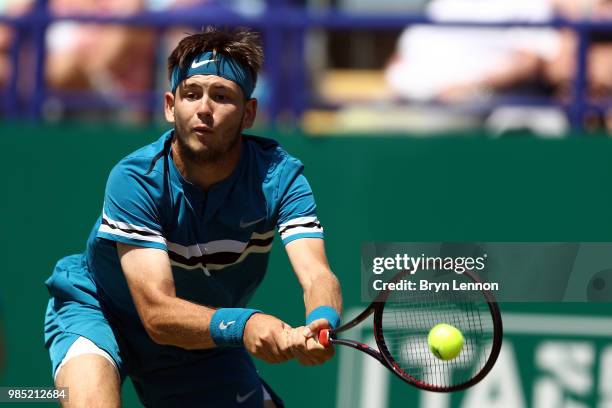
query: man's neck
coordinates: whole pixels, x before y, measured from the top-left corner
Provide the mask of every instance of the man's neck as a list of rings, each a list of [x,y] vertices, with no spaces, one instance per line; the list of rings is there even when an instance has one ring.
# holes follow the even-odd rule
[[[194,184],[207,191],[215,184],[222,181],[230,176],[237,165],[240,159],[242,151],[242,140],[239,140],[235,147],[226,154],[224,158],[218,161],[202,164],[195,163],[184,160],[174,140],[172,144],[172,157],[175,164],[184,179]]]

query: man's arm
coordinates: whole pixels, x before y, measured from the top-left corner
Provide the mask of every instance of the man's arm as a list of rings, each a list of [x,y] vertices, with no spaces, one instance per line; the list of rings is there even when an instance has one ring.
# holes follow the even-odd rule
[[[177,297],[170,262],[167,254],[164,250],[132,246],[117,242],[117,248],[124,274],[138,313],[145,329],[153,341],[159,344],[173,345],[186,349],[208,349],[216,346],[210,334],[210,323],[216,309],[196,304]],[[268,362],[282,362],[294,357],[290,352],[289,335],[291,327],[273,316],[258,313],[251,316],[247,322],[243,335],[244,345],[251,354]]]
[[[324,241],[319,238],[301,238],[288,243],[285,247],[293,268],[304,291],[304,302],[307,315],[319,306],[330,306],[341,315],[342,309],[342,297],[339,281],[331,271],[325,254]],[[295,338],[295,333],[291,343],[298,344],[293,348],[295,356],[302,364],[309,365],[320,364],[333,356],[333,348],[325,348],[316,342],[316,336],[320,330],[330,326],[326,319],[318,319],[309,324],[302,333],[302,342]]]
[[[199,305],[176,297],[175,287],[168,255],[165,251],[152,248],[143,248],[117,243],[117,247],[122,267],[133,299],[142,322],[147,332],[153,341],[160,344],[171,344],[187,349],[204,349],[216,347],[209,333],[210,322],[214,309]]]
[[[304,291],[304,301],[307,314],[319,306],[331,306],[340,313],[342,312],[342,297],[339,283],[335,275],[331,272],[325,252],[324,241],[318,238],[304,238],[290,242],[285,247],[292,266]]]

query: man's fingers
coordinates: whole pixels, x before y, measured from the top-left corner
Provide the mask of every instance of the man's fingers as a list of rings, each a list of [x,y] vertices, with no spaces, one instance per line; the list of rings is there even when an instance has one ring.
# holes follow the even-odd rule
[[[295,358],[303,365],[313,365],[317,364],[317,359],[310,352],[307,344],[308,340],[304,335],[304,327],[300,328],[294,329],[291,334],[290,338],[291,344],[291,349]]]
[[[327,348],[323,346],[314,339],[310,338],[307,342],[309,353],[315,360],[317,364],[321,364],[331,358],[334,354],[334,347],[329,347]]]
[[[303,335],[308,338],[313,338],[318,336],[319,331],[330,328],[329,323],[326,319],[318,319],[312,322],[307,326],[303,329]]]
[[[296,354],[296,358],[300,364],[305,365],[314,365],[318,364],[317,359],[313,356],[308,353],[303,353],[299,351],[296,351],[295,356]]]
[[[323,363],[332,357],[334,353],[333,348],[326,348],[317,342],[315,338],[304,336],[306,330],[310,330],[309,327],[295,329],[292,337],[293,345],[292,345],[295,356],[302,365],[317,365]]]
[[[287,334],[292,331],[291,326],[272,316],[263,314],[255,314],[248,320],[243,337],[244,343],[247,350],[256,357],[271,363],[278,363],[286,361],[294,357],[290,348],[290,344],[287,340]]]

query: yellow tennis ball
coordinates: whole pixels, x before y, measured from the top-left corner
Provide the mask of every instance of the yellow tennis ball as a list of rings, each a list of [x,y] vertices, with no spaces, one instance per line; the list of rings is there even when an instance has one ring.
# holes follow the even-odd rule
[[[428,344],[431,351],[436,357],[442,360],[450,360],[456,358],[461,351],[465,340],[460,330],[453,326],[445,323],[440,323],[433,327],[428,334]]]

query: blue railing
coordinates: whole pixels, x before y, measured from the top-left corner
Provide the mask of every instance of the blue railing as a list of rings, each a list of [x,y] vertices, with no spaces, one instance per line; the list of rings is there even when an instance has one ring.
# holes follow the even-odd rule
[[[28,78],[19,78],[25,74],[15,68],[7,87],[2,90],[0,107],[8,118],[25,117],[40,120],[44,102],[50,97],[60,98],[65,105],[84,108],[109,104],[135,104],[151,111],[155,110],[161,99],[158,91],[153,91],[129,95],[121,101],[114,100],[110,102],[98,95],[86,93],[51,92],[46,86],[44,77],[45,45],[45,32],[52,22],[65,21],[152,27],[162,30],[174,26],[194,26],[199,27],[209,24],[225,26],[249,26],[262,32],[266,54],[265,72],[268,79],[268,115],[274,122],[284,111],[288,111],[297,117],[310,106],[311,99],[308,92],[305,58],[305,33],[311,28],[321,28],[330,30],[347,29],[376,30],[399,29],[415,24],[481,27],[565,27],[576,31],[579,42],[577,56],[577,70],[574,80],[572,97],[570,103],[530,98],[514,102],[530,105],[560,105],[565,108],[573,127],[578,128],[582,126],[585,113],[594,109],[601,110],[612,106],[612,100],[589,102],[586,93],[587,53],[590,34],[594,32],[612,32],[612,21],[574,21],[558,18],[545,22],[508,22],[488,23],[464,21],[442,22],[432,20],[426,16],[410,14],[398,15],[349,14],[335,10],[323,11],[312,11],[288,5],[284,0],[269,0],[264,11],[257,15],[243,14],[221,6],[209,6],[192,9],[166,10],[162,12],[145,12],[123,17],[111,17],[78,15],[68,16],[54,16],[49,13],[46,0],[38,0],[30,13],[19,17],[0,16],[0,23],[10,24],[16,31],[10,54],[13,67],[18,67],[19,50],[28,38],[34,46],[35,68]],[[33,83],[24,99],[19,93],[17,83]]]

